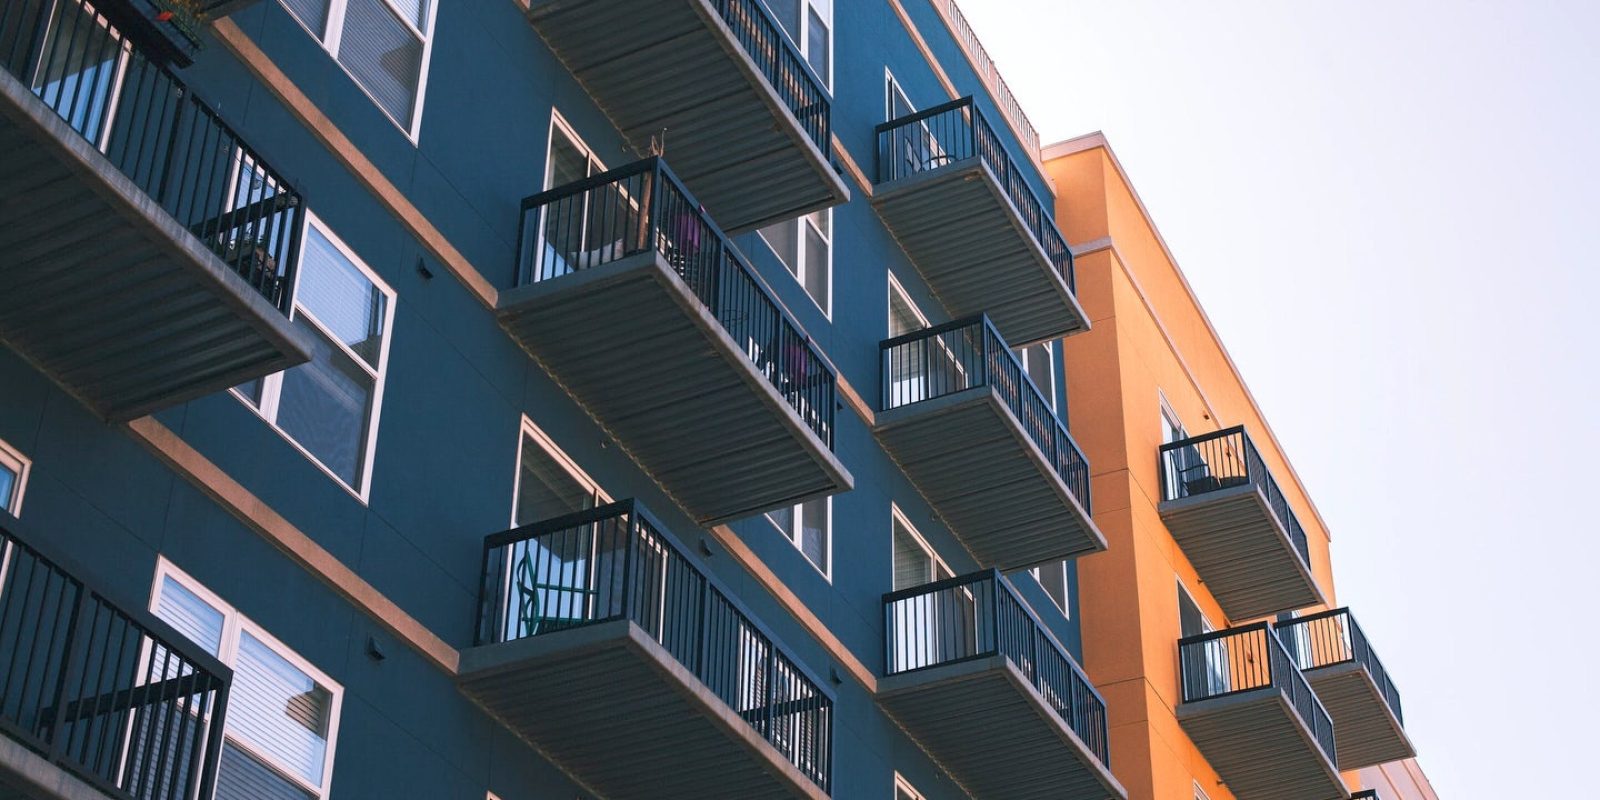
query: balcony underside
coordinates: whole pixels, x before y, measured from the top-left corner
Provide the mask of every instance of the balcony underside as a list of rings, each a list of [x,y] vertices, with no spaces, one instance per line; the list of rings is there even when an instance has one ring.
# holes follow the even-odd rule
[[[646,253],[501,293],[499,315],[504,326],[681,506],[706,527],[852,488],[854,480],[825,443],[805,423],[662,257]]]
[[[1351,770],[1374,766],[1416,756],[1415,749],[1366,669],[1358,663],[1346,663],[1304,671],[1305,676],[1333,720],[1339,769]]]
[[[1018,348],[1089,329],[1089,323],[1080,305],[1027,227],[991,171],[976,157],[874,187],[872,202],[891,231],[953,318],[987,312],[1004,338]]]
[[[626,619],[463,651],[459,679],[464,692],[584,785],[612,800],[671,798],[824,798],[828,797],[740,717],[635,624]]]
[[[1249,483],[1160,503],[1160,514],[1168,528],[1229,619],[1248,620],[1325,602],[1307,566],[1257,487]]]
[[[1079,738],[1005,657],[995,656],[887,677],[881,682],[877,700],[968,793],[979,800],[1019,800],[1068,797],[1077,800],[1126,799],[1126,791]]]
[[[1106,549],[1106,541],[1086,512],[990,386],[983,386],[880,413],[874,431],[887,451],[980,564],[1010,570]]]
[[[1264,687],[1250,692],[1179,705],[1176,713],[1183,728],[1234,795],[1242,800],[1346,800],[1348,793],[1338,773],[1280,690]]]
[[[12,75],[0,72],[0,339],[99,415],[112,422],[131,419],[307,361],[311,352],[310,338],[171,217]]]
[[[666,129],[666,152],[676,172],[712,216],[731,235],[849,201],[850,191],[823,151],[813,143],[708,0],[535,0],[530,15],[533,25],[638,153],[649,154],[651,139]]]
[[[8,736],[0,734],[0,800],[111,800],[112,796],[99,790]]]

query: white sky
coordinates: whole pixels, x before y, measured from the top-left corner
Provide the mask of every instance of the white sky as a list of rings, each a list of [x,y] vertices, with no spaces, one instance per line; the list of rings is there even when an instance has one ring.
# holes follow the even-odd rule
[[[1600,485],[1596,334],[1584,318],[1600,300],[1594,255],[1600,251],[1600,161],[1595,124],[1600,107],[1600,3],[1581,0],[1349,0],[1340,3],[1299,0],[966,0],[962,6],[1046,142],[1104,130],[1332,529],[1339,598],[1352,607],[1399,686],[1421,762],[1444,800],[1594,796],[1585,768],[1596,758],[1595,608],[1599,529],[1586,509]]]

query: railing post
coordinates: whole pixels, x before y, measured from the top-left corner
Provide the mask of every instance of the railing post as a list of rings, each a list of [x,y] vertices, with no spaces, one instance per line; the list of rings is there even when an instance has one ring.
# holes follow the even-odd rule
[[[709,602],[711,594],[708,590],[708,581],[704,576],[700,576],[699,589],[697,635],[695,654],[697,662],[695,672],[704,678],[709,679],[709,646],[710,638],[707,632],[707,624],[709,616]]]
[[[1003,652],[1000,645],[1001,628],[999,573],[997,569],[991,569],[989,574],[992,623],[991,632],[992,636],[991,649],[992,654],[999,654]]]
[[[776,674],[775,667],[776,657],[775,644],[770,641],[766,641],[766,654],[764,662],[765,677],[764,684],[764,722],[763,735],[771,740],[775,726],[774,706]]]
[[[222,683],[215,693],[211,718],[203,759],[200,766],[201,772],[199,789],[195,800],[212,800],[219,768],[225,730],[226,714],[231,684],[230,680]]]
[[[53,693],[54,712],[49,731],[49,754],[52,760],[58,760],[63,757],[66,744],[62,736],[67,717],[66,687],[82,674],[84,668],[78,662],[84,657],[86,637],[79,630],[79,623],[88,618],[93,592],[85,585],[63,575],[63,578],[76,584],[78,594],[67,622],[66,641],[62,663]]]
[[[622,571],[621,613],[624,619],[634,620],[631,604],[632,587],[633,579],[631,570],[635,538],[638,534],[639,520],[636,507],[630,507],[626,510],[627,522],[623,529],[624,543],[624,555]]]
[[[160,178],[157,185],[155,198],[158,205],[165,207],[176,147],[180,137],[181,125],[189,91],[186,85],[173,81],[176,95],[169,139],[160,170]],[[178,209],[170,207],[169,212],[177,217]]]

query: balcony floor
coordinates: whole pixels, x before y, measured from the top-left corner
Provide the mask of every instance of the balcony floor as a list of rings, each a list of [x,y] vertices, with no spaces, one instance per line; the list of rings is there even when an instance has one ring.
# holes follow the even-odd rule
[[[1393,714],[1374,681],[1362,665],[1355,663],[1345,663],[1307,670],[1303,673],[1333,720],[1339,766],[1341,770],[1353,770],[1414,757],[1416,753],[1400,722]]]
[[[822,800],[828,796],[637,625],[625,619],[463,651],[459,679],[463,691],[583,784],[612,800],[654,800],[658,798],[802,798]]]
[[[499,312],[502,324],[681,506],[704,527],[853,488],[853,478],[824,442],[806,424],[669,265],[656,253],[645,253],[502,293]]]
[[[1106,549],[1104,536],[992,388],[987,385],[879,413],[874,431],[888,452],[981,565],[1010,570]]]
[[[120,422],[233,386],[309,360],[312,340],[127,178],[11,74],[0,71],[0,326],[0,339],[103,418]]]
[[[1160,503],[1160,516],[1230,620],[1248,620],[1326,602],[1307,565],[1289,539],[1259,488],[1250,483]]]
[[[99,790],[8,736],[0,733],[0,800],[111,800],[112,796]]]
[[[992,657],[924,669],[883,679],[877,700],[971,796],[981,799],[1016,800],[1069,797],[1078,800],[1124,800],[1128,795],[1124,788],[1006,657]]]
[[[1015,347],[1022,347],[1089,329],[1089,323],[1079,303],[1026,226],[992,172],[976,157],[874,187],[872,201],[881,217],[953,318],[987,312],[1004,338]]]
[[[823,151],[813,143],[708,0],[535,0],[529,13],[534,27],[641,156],[649,153],[651,139],[666,128],[667,153],[675,171],[712,216],[732,235],[849,201],[850,191]]]
[[[1181,704],[1176,711],[1181,725],[1234,795],[1245,800],[1347,800],[1349,791],[1305,725],[1279,689],[1268,687],[1246,693]]]

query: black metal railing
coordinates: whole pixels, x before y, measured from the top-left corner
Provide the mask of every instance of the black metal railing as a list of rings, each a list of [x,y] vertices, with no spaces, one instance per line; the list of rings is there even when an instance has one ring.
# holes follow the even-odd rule
[[[1162,496],[1163,500],[1175,500],[1249,484],[1258,486],[1295,549],[1308,567],[1310,563],[1309,548],[1305,532],[1275,479],[1269,471],[1243,426],[1231,428],[1162,445],[1159,450]]]
[[[1302,671],[1346,663],[1357,663],[1365,667],[1396,719],[1403,725],[1403,716],[1399,694],[1382,663],[1371,647],[1366,636],[1347,608],[1332,610],[1278,622],[1275,627],[1281,641]]]
[[[836,375],[802,328],[789,316],[740,253],[660,158],[650,158],[527,198],[522,202],[519,256],[515,279],[518,285],[550,280],[648,251],[659,252],[806,425],[831,448],[833,444]]]
[[[1106,712],[1103,699],[1062,645],[1053,636],[999,571],[992,569],[886,594],[883,599],[885,619],[885,675],[894,675],[999,655],[1004,656],[1023,674],[1103,765],[1109,766]]]
[[[81,571],[67,569],[20,538],[16,519],[0,513],[0,730],[117,799],[133,800],[211,800],[220,757],[231,671],[209,654],[190,646],[184,636],[145,611],[120,608],[83,583]]]
[[[146,194],[274,305],[286,312],[298,253],[303,202],[298,192],[159,59],[150,57],[147,47],[118,28],[122,0],[13,0],[0,9],[0,63]]]
[[[609,621],[632,620],[825,792],[831,788],[833,701],[718,584],[696,566],[637,501],[627,500],[489,536],[485,543],[477,644],[500,643]]]
[[[813,143],[825,158],[831,158],[831,101],[820,80],[760,0],[712,0],[712,4],[731,31],[734,38],[749,56]]]
[[[1026,434],[1088,513],[1092,513],[1088,462],[1080,448],[987,316],[981,315],[950,322],[880,342],[882,379],[881,409],[887,411],[986,385],[992,387],[1021,424]]]
[[[1181,669],[1182,699],[1186,703],[1233,695],[1271,687],[1280,691],[1299,715],[1330,763],[1337,763],[1332,721],[1328,713],[1268,623],[1262,622],[1248,626],[1207,633],[1182,639],[1178,643]]]
[[[977,158],[993,173],[1024,224],[1068,288],[1075,293],[1075,273],[1071,251],[1054,221],[1054,207],[1041,201],[972,98],[968,96],[875,126],[878,183],[887,183]]]
[[[1350,800],[1380,800],[1381,796],[1376,790],[1363,790],[1350,794]]]

